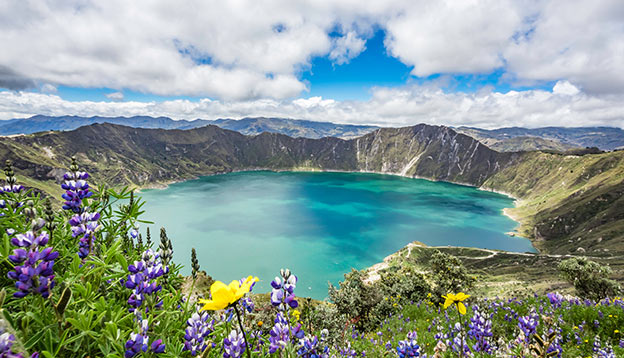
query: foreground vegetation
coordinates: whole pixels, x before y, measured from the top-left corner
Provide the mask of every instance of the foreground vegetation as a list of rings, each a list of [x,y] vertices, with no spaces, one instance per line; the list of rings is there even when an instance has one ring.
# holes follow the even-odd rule
[[[364,272],[352,271],[338,287],[329,286],[329,301],[320,302],[296,296],[297,275],[284,268],[272,281],[270,294],[252,291],[258,278],[251,276],[230,283],[210,282],[209,291],[204,290],[207,278],[195,256],[191,255],[192,276],[184,278],[179,274],[181,266],[171,261],[173,248],[165,230],[161,229],[158,246],[149,233],[141,234],[142,201],[126,189],[117,192],[106,187],[90,188],[88,175],[73,161],[62,183],[64,205],[56,211],[51,201],[27,190],[17,182],[10,163],[6,168],[6,184],[0,191],[0,286],[0,357],[225,357],[250,357],[254,356],[303,357],[458,357],[512,356],[521,357],[613,357],[624,355],[624,301],[617,296],[622,293],[616,282],[609,280],[609,270],[584,259],[575,258],[561,262],[560,268],[582,298],[551,293],[545,296],[526,296],[501,299],[476,295],[476,276],[456,257],[438,250],[430,254],[425,272],[404,264],[383,272],[372,283]]]

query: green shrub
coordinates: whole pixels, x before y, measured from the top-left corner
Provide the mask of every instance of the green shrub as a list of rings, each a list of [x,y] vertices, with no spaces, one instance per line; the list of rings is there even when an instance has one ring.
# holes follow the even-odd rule
[[[559,264],[558,268],[563,278],[573,284],[578,294],[583,298],[598,300],[607,297],[614,297],[622,291],[617,282],[608,278],[612,271],[610,266],[602,265],[583,257],[571,258],[563,261]]]
[[[375,306],[382,300],[382,295],[380,291],[372,285],[368,285],[364,283],[365,274],[352,268],[352,271],[344,275],[345,280],[339,283],[339,289],[330,284],[329,287],[329,298],[336,306],[338,313],[350,317],[352,322],[360,329],[364,329],[371,326],[375,319],[371,315]]]
[[[452,255],[440,252],[439,250],[435,250],[431,257],[430,262],[432,276],[434,284],[433,291],[433,297],[435,302],[441,302],[441,296],[449,293],[468,292],[474,285],[475,281],[474,277],[470,276],[460,259]]]

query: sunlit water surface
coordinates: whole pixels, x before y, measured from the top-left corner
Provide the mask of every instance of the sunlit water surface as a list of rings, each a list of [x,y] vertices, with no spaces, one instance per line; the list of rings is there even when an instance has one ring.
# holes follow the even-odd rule
[[[154,241],[158,242],[158,227],[165,226],[174,247],[174,261],[185,265],[183,274],[190,274],[190,248],[196,248],[201,268],[215,279],[227,282],[252,274],[261,279],[253,292],[269,292],[271,280],[282,267],[288,267],[299,277],[297,295],[322,299],[327,296],[328,282],[337,283],[350,268],[362,269],[379,262],[385,257],[415,240],[434,246],[449,245],[519,251],[535,251],[529,240],[519,237],[509,237],[505,233],[513,230],[517,223],[502,214],[502,208],[513,206],[513,200],[505,196],[465,186],[385,175],[354,173],[331,173],[263,172],[243,172],[212,176],[170,185],[166,190],[144,190],[141,195],[146,202],[144,219],[156,222],[151,227]]]

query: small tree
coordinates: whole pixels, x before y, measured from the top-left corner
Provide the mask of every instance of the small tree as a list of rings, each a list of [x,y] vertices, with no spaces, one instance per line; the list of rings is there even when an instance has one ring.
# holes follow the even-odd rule
[[[434,291],[436,300],[441,300],[441,296],[450,293],[456,293],[466,291],[470,289],[474,286],[475,279],[469,275],[466,269],[460,259],[452,255],[435,250],[431,257],[430,264],[435,285]]]
[[[621,289],[615,281],[608,278],[612,271],[608,265],[602,265],[583,257],[572,258],[562,261],[558,267],[562,277],[572,284],[575,288],[578,294],[583,298],[587,298],[595,300],[599,300],[606,297],[613,297],[619,293]]]
[[[373,308],[382,300],[381,293],[372,285],[368,285],[364,283],[365,275],[361,272],[354,269],[351,272],[344,275],[345,280],[340,283],[339,289],[335,287],[330,283],[329,288],[329,299],[334,302],[339,313],[351,319],[358,329],[363,330],[369,327],[374,319],[371,315]]]

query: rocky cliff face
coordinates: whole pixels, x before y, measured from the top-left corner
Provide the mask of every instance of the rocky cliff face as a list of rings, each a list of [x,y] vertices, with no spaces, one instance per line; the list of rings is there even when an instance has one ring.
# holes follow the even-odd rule
[[[439,126],[431,126],[422,124],[417,126],[394,129],[381,129],[354,140],[358,166],[360,170],[396,174],[462,183],[479,186],[492,175],[516,161],[520,155],[513,153],[499,153],[488,148],[472,138],[458,133],[447,127]]]
[[[280,169],[305,168],[326,170],[371,171],[465,183],[479,186],[489,177],[516,160],[517,154],[499,153],[489,149],[470,137],[454,132],[451,128],[425,125],[396,129],[392,128],[380,129],[359,138],[348,140],[333,138],[312,139],[298,138],[272,133],[249,136],[211,126],[187,130],[140,129],[108,124],[96,124],[68,132],[58,132],[1,139],[0,154],[15,161],[18,169],[40,180],[55,178],[59,168],[65,167],[69,157],[76,154],[89,170],[111,183],[146,185],[151,183],[183,179],[198,175],[257,168]]]

